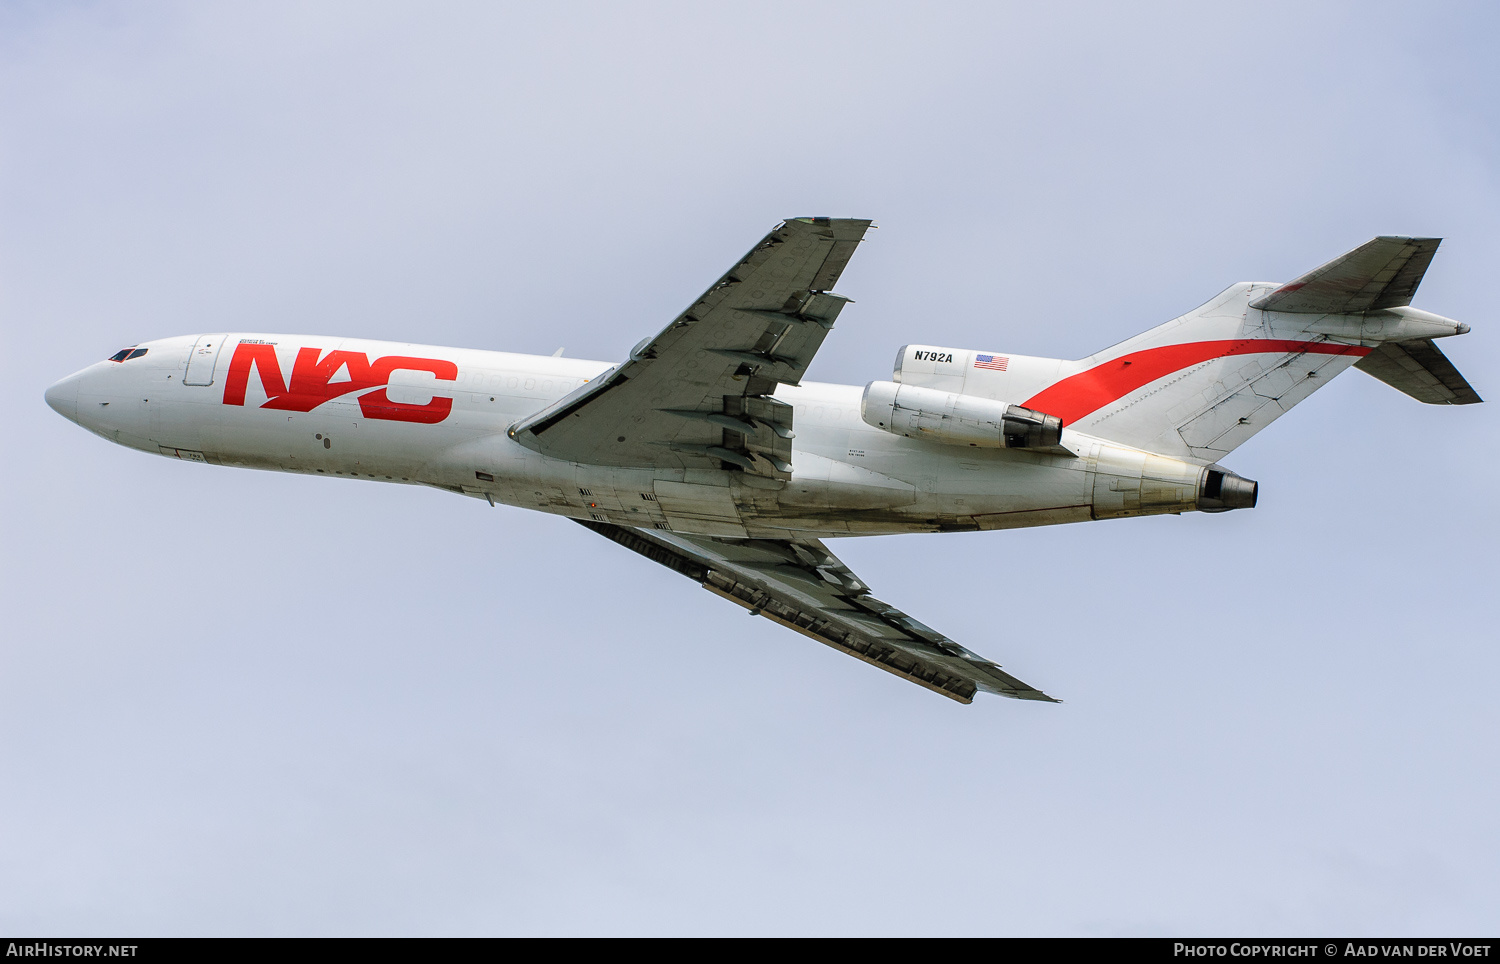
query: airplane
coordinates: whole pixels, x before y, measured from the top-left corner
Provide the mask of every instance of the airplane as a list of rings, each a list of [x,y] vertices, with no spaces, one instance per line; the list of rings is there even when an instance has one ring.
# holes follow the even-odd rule
[[[880,598],[829,550],[825,540],[880,534],[993,530],[1192,511],[1220,512],[1254,507],[1259,487],[1219,461],[1339,373],[1354,366],[1426,404],[1471,404],[1482,400],[1433,342],[1470,327],[1409,305],[1441,239],[1381,236],[1288,283],[1235,283],[1197,309],[1084,359],[1068,360],[914,344],[900,348],[891,377],[856,386],[806,382],[808,367],[849,300],[832,289],[873,222],[815,217],[784,220],[674,320],[617,363],[310,335],[218,332],[134,344],[50,386],[44,399],[58,414],[115,443],[182,461],[434,487],[476,499],[563,515],[758,615],[963,704],[982,692],[1027,700],[1058,702]]]

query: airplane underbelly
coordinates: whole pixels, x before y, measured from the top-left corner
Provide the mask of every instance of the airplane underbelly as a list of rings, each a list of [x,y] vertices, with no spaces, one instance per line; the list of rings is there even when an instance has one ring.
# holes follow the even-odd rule
[[[781,505],[790,509],[857,510],[894,508],[909,505],[917,501],[917,487],[910,482],[845,462],[807,452],[798,452],[793,467],[792,478],[781,492],[778,500]]]

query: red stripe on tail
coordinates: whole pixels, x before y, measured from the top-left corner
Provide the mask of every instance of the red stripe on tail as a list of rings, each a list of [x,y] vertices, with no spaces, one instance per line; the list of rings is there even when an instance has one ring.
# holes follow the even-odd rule
[[[1219,358],[1258,353],[1303,353],[1364,356],[1370,352],[1369,348],[1329,343],[1270,339],[1240,339],[1183,343],[1142,350],[1121,356],[1055,383],[1021,404],[1025,407],[1061,418],[1065,424],[1070,424],[1152,382],[1189,367]]]

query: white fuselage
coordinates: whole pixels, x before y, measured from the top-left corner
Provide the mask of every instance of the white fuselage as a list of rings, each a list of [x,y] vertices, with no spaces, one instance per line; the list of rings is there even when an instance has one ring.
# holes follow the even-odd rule
[[[1200,493],[1203,465],[1147,453],[1065,430],[1061,448],[1043,451],[964,447],[902,437],[869,425],[861,418],[861,387],[808,382],[780,388],[775,397],[794,406],[793,472],[790,483],[727,470],[608,467],[558,460],[527,449],[507,436],[507,428],[610,369],[606,362],[316,336],[233,334],[175,337],[141,344],[140,357],[96,363],[49,388],[46,400],[60,413],[113,442],[153,453],[214,464],[433,486],[489,501],[612,523],[728,537],[792,537],[797,531],[823,536],[1018,527],[1194,509]]]

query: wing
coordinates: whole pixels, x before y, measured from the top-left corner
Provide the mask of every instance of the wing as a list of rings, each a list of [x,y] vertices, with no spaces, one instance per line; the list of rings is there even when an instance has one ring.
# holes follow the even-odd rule
[[[1356,314],[1374,310],[1409,305],[1442,239],[1381,236],[1280,287],[1253,303],[1252,307],[1274,312]]]
[[[810,218],[784,221],[663,331],[638,345],[627,360],[542,411],[511,426],[509,435],[528,448],[561,459],[602,465],[721,469],[730,466],[773,478],[789,478],[792,430],[792,406],[769,397],[779,383],[798,384],[847,299],[829,292],[871,223],[867,220]]]
[[[969,704],[977,691],[1030,700],[1059,702],[874,596],[857,576],[817,541],[795,543],[776,540],[728,540],[574,520],[621,545],[699,582],[704,588],[802,634],[957,701]]]

